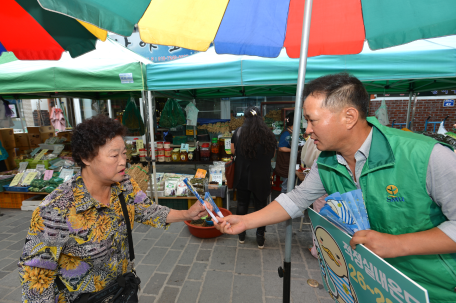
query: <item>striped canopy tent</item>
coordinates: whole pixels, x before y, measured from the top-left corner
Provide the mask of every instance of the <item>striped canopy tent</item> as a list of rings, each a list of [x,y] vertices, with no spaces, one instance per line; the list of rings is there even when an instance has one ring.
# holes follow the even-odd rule
[[[97,38],[103,41],[106,40],[107,32],[84,22],[75,20],[59,14],[52,13],[43,9],[36,0],[2,0],[0,4],[0,18],[1,22],[0,37],[0,55],[4,52],[13,52],[16,58],[23,60],[59,60],[64,51],[68,51],[73,58],[95,49],[95,45]]]
[[[344,55],[361,53],[365,39],[370,48],[374,50],[407,43],[415,40],[456,34],[456,7],[453,0],[385,0],[381,1],[363,0],[262,0],[137,0],[133,1],[113,0],[38,0],[43,8],[81,20],[102,29],[126,36],[131,35],[137,23],[141,39],[147,43],[169,45],[204,51],[213,43],[217,54],[251,55],[265,57],[277,57],[284,46],[289,57],[300,58],[298,73],[292,147],[289,163],[296,163],[299,125],[301,117],[302,93],[306,76],[307,57],[322,55]],[[284,302],[290,302],[291,264],[291,220],[287,220],[286,229],[284,271]],[[290,164],[288,190],[293,188],[295,176],[295,166]]]
[[[300,54],[301,37],[304,11],[304,0],[266,0],[262,1],[252,0],[137,0],[133,1],[111,0],[107,5],[105,0],[38,0],[43,8],[81,20],[100,28],[125,36],[130,36],[137,24],[141,39],[147,43],[176,46],[205,52],[212,42],[218,54],[233,54],[252,55],[264,57],[277,57],[284,46],[289,57],[298,58]],[[386,0],[382,1],[360,0],[314,0],[312,11],[308,56],[353,54],[361,52],[365,39],[373,50],[406,43],[414,40],[456,34],[456,6],[452,0]]]

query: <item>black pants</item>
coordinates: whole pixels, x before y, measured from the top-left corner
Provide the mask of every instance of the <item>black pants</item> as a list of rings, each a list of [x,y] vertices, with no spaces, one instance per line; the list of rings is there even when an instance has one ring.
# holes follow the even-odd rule
[[[251,191],[243,189],[237,189],[237,206],[236,215],[246,215],[248,212],[248,208],[250,203],[251,197],[252,195],[254,206],[255,211],[257,211],[263,208],[267,205],[267,199],[263,200],[260,200],[256,198],[256,197]],[[266,228],[267,227],[263,226],[257,228],[257,233],[261,231],[264,235],[264,232]]]
[[[0,163],[0,172],[7,171],[7,169],[6,162],[3,160],[1,160]]]

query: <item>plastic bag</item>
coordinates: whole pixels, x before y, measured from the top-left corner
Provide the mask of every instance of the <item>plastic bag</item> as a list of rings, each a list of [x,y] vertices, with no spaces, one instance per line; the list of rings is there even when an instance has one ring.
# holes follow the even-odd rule
[[[440,134],[444,135],[448,132],[445,128],[444,126],[444,122],[442,121],[440,125],[437,133]]]
[[[160,123],[160,127],[169,128],[174,127],[178,125],[182,125],[186,123],[185,115],[184,114],[180,106],[176,100],[174,99],[168,99],[164,107],[161,115],[159,125]]]
[[[176,196],[187,196],[188,194],[188,189],[186,184],[182,181],[178,184],[177,189]]]
[[[185,109],[187,116],[187,125],[196,126],[197,124],[197,119],[199,110],[198,110],[194,104],[190,102],[186,107]]]
[[[379,122],[380,123],[385,126],[390,124],[388,115],[387,108],[385,100],[382,100],[381,106],[379,107],[375,113],[375,115]]]
[[[141,136],[145,134],[145,132],[144,123],[139,110],[135,102],[133,96],[128,103],[125,109],[125,111],[122,120],[122,124],[128,127],[129,131],[134,132],[138,132]]]
[[[170,179],[166,181],[165,180],[164,196],[175,196],[176,194],[177,185],[179,181],[180,180]]]
[[[51,186],[47,186],[49,187],[44,188],[44,192],[50,193],[56,189],[56,187]]]

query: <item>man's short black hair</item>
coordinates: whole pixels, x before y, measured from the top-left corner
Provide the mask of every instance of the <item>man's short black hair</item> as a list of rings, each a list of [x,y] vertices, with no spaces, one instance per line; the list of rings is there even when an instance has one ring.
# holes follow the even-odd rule
[[[368,94],[361,81],[355,77],[350,75],[347,73],[339,73],[337,74],[332,74],[320,77],[312,81],[305,85],[303,97],[306,98],[310,95],[316,95],[321,94],[325,96],[325,99],[322,106],[333,109],[340,109],[345,106],[353,106],[358,110],[362,119],[367,119],[369,103],[370,99]]]

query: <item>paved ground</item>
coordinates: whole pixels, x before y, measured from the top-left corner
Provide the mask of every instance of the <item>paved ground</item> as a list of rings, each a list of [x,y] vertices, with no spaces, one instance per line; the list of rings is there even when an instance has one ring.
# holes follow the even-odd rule
[[[254,230],[248,231],[245,244],[238,243],[237,236],[224,235],[214,239],[200,239],[191,235],[184,223],[174,223],[166,232],[138,224],[134,230],[134,236],[137,272],[142,281],[140,302],[189,302],[250,302],[282,302],[282,286],[283,280],[278,277],[277,268],[282,265],[284,250],[284,223],[267,227],[265,248],[261,250],[257,248]],[[32,212],[24,211],[1,209],[4,216],[0,217],[0,302],[20,302],[21,297],[16,264],[20,255]],[[321,282],[317,260],[311,256],[307,249],[312,243],[309,227],[305,225],[302,232],[298,232],[299,222],[298,218],[293,222],[294,231],[292,253],[292,281],[291,290],[292,302],[333,302],[322,287],[315,289],[306,284],[307,279],[312,278]]]
[[[136,268],[142,282],[139,302],[183,302],[187,303],[198,302],[204,303],[245,302],[253,303],[260,302],[265,303],[282,302],[282,291],[283,279],[278,277],[277,268],[283,265],[285,232],[283,223],[267,227],[265,248],[261,250],[257,248],[255,230],[248,230],[245,244],[238,243],[237,236],[223,235],[214,239],[199,239],[190,234],[186,225],[182,223],[175,223],[165,232],[138,223],[133,230],[136,259]],[[18,278],[17,265],[29,224],[32,212],[4,209],[0,210],[5,215],[0,217],[0,303],[21,301],[20,283]],[[317,303],[325,303],[334,302],[326,291],[322,288],[318,262],[310,253],[307,248],[313,244],[309,226],[305,224],[302,232],[298,231],[300,219],[295,219],[293,223],[292,260],[292,279],[291,292],[292,302]],[[191,165],[186,167],[170,165],[159,167],[158,171],[186,173],[194,173],[194,169]],[[320,282],[320,288],[312,288],[306,282],[310,277]],[[236,202],[231,202],[230,211],[235,212]]]

